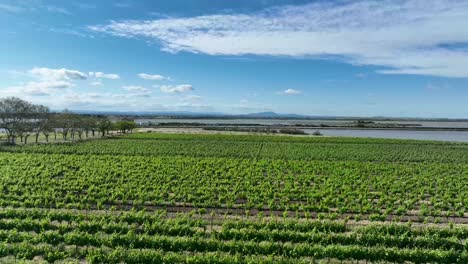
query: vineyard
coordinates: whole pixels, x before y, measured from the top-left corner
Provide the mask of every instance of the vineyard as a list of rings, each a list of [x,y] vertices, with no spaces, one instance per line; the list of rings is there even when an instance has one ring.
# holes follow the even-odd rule
[[[32,144],[20,146],[0,146],[0,261],[30,260],[34,262],[99,263],[254,263],[380,263],[468,263],[468,144],[421,141],[255,135],[186,135],[145,133],[113,138],[60,144]]]

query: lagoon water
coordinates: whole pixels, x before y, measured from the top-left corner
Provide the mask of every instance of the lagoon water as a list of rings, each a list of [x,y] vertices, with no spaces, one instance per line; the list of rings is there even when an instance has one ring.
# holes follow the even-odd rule
[[[463,142],[468,142],[468,132],[462,131],[431,131],[409,130],[377,130],[355,129],[305,129],[306,132],[310,134],[317,130],[327,136],[343,136],[352,137],[375,138],[404,139],[427,140]],[[228,124],[243,125],[247,124],[270,125],[318,125],[322,124],[331,125],[351,125],[353,121],[337,120],[305,120],[283,119],[193,119],[171,119],[160,118],[156,119],[144,119],[134,120],[138,123],[145,123],[150,122],[154,124],[163,123],[192,123],[215,124]],[[453,121],[377,121],[378,123],[414,125],[416,127],[449,128],[468,128],[468,122],[464,121],[459,122]]]
[[[247,124],[270,125],[318,125],[322,124],[329,125],[352,125],[354,122],[347,120],[318,120],[309,119],[305,120],[283,119],[215,119],[217,118],[209,119],[189,119],[158,118],[153,119],[136,119],[135,123],[146,123],[150,122],[154,124],[167,123],[192,123],[215,124],[228,124],[243,125]],[[394,124],[413,125],[419,127],[451,128],[468,128],[468,121],[462,121],[408,121],[376,121],[377,123],[386,124]]]
[[[404,139],[425,140],[445,141],[460,142],[468,142],[468,132],[462,131],[426,131],[404,130],[377,130],[355,129],[318,129],[322,134],[326,136],[344,136],[349,137],[372,138]],[[305,132],[310,134],[318,130],[312,129],[306,129]]]

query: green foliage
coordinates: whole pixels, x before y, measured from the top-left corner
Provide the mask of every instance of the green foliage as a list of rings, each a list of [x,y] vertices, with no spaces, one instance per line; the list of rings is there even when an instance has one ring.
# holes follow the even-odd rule
[[[2,147],[0,154],[0,256],[13,256],[18,259],[30,260],[40,256],[49,262],[71,258],[94,263],[310,263],[311,259],[364,260],[373,262],[452,263],[468,263],[467,245],[468,229],[452,223],[445,227],[436,227],[382,223],[391,219],[416,219],[421,216],[422,221],[443,223],[460,219],[465,215],[468,198],[467,145],[406,141],[268,136],[222,136],[135,134],[124,137],[79,143]],[[360,225],[368,220],[376,221],[366,226],[353,226],[353,219]]]

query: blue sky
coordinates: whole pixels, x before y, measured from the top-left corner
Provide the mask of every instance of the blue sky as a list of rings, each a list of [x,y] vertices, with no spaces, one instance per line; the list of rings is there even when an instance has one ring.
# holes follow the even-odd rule
[[[453,0],[430,0],[354,1],[232,0],[110,1],[106,0],[92,1],[0,0],[0,97],[16,96],[57,109],[137,111],[181,111],[243,113],[267,111],[313,115],[431,117],[468,118],[468,2]]]

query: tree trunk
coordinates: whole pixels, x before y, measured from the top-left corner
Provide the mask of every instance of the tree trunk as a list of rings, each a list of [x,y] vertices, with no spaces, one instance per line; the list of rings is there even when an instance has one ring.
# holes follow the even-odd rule
[[[35,137],[35,143],[38,143],[39,134],[36,134]]]
[[[24,137],[24,144],[27,144],[27,138],[30,136],[28,135]]]
[[[49,135],[45,135],[46,142],[48,143],[49,142],[48,137],[49,139]]]

